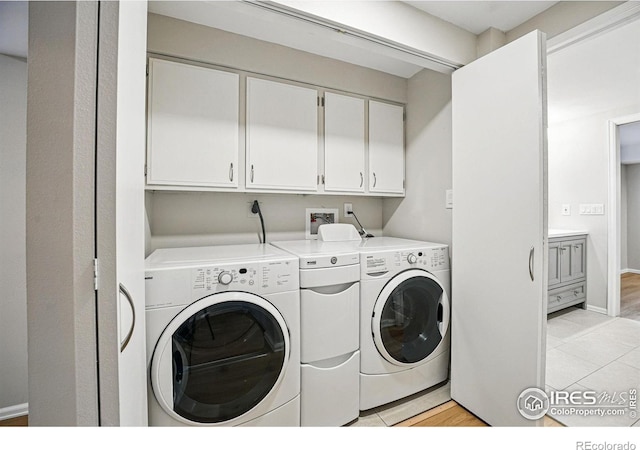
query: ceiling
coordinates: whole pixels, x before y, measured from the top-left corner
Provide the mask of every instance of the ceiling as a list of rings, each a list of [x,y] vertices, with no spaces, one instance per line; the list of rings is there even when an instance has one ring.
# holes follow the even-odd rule
[[[446,21],[477,35],[492,27],[506,32],[527,21],[557,3],[556,1],[453,1],[406,1],[403,2]]]
[[[280,13],[268,8],[256,8],[258,3],[271,3],[277,9],[277,2],[207,1],[149,1],[149,11],[155,13],[239,34],[381,71],[408,79],[424,68],[450,73],[453,68],[445,67],[403,51],[392,51],[381,45],[371,45],[346,33],[336,33],[334,26],[322,27],[286,13]],[[491,27],[507,31],[528,20],[556,3],[551,1],[408,1],[402,2],[449,22],[474,34],[480,33]]]
[[[242,2],[192,2],[182,1],[170,2],[151,0],[149,4],[149,11],[179,18],[272,42],[329,57],[336,57],[357,64],[408,78],[424,67],[391,58],[387,55],[367,55],[356,43],[337,40],[333,37],[329,39],[318,39],[319,31],[309,39],[303,39],[309,33],[300,33],[300,24],[289,23],[284,26],[274,26],[273,17],[262,21],[238,13],[238,6]],[[406,3],[473,33],[478,34],[491,27],[506,31],[511,29],[543,11],[558,2],[548,1],[407,1]],[[0,53],[23,57],[27,57],[28,37],[28,1],[0,1]],[[218,5],[233,4],[237,7],[221,11]],[[206,13],[203,7],[208,4],[210,12]],[[345,43],[352,48],[345,48]]]

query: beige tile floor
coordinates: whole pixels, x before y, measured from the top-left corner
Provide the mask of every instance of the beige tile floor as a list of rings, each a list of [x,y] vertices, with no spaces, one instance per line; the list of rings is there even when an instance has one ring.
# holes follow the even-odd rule
[[[550,315],[547,324],[547,390],[592,390],[598,392],[628,391],[632,386],[640,390],[640,322],[622,318],[615,318],[578,308],[569,308]],[[384,427],[394,425],[451,400],[449,383],[444,383],[404,399],[366,411],[361,412],[360,417],[349,425],[359,427]],[[624,416],[595,417],[567,416],[550,416],[567,426],[640,426],[640,421],[626,413]]]
[[[631,388],[640,389],[640,322],[629,319],[612,317],[578,308],[569,308],[549,315],[547,326],[547,357],[546,380],[548,390],[584,391],[588,390],[603,393],[628,392]],[[567,426],[640,426],[639,418],[627,410],[624,415],[607,417],[549,414],[555,419]]]

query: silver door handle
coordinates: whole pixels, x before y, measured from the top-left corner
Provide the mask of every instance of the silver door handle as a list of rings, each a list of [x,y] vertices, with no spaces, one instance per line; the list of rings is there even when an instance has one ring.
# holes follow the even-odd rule
[[[364,173],[360,172],[360,177],[361,181],[360,182],[360,186],[358,187],[362,187],[363,185],[363,174]]]
[[[233,163],[230,163],[229,176],[230,181],[232,182],[233,181],[234,173],[233,167]]]
[[[531,280],[532,281],[534,281],[533,267],[534,263],[534,253],[535,249],[533,245],[530,250],[529,259],[529,272]]]
[[[376,187],[377,182],[377,178],[375,172],[373,172],[374,181],[373,186],[374,187]]]
[[[120,352],[124,351],[131,339],[135,326],[135,309],[133,301],[131,296],[127,290],[123,285],[124,284],[119,284],[119,290],[126,298],[131,308],[132,314],[132,321],[130,329],[125,338],[121,343]]]
[[[251,165],[250,178],[250,180],[253,184],[254,178],[254,167],[255,166]]]

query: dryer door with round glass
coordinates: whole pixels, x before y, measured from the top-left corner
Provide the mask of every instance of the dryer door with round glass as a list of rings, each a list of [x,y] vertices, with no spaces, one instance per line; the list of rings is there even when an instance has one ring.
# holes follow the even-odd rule
[[[441,283],[430,273],[419,269],[410,269],[397,275],[388,282],[381,292],[375,304],[372,320],[372,328],[375,345],[380,354],[390,363],[403,366],[414,366],[426,361],[438,348],[445,337],[449,321],[449,301],[445,290]]]
[[[249,293],[227,292],[212,295],[197,301],[180,312],[165,329],[155,348],[151,364],[151,382],[154,394],[165,411],[178,420],[191,424],[233,424],[234,420],[250,412],[274,392],[286,371],[290,348],[289,335],[284,318],[272,304],[260,297]]]

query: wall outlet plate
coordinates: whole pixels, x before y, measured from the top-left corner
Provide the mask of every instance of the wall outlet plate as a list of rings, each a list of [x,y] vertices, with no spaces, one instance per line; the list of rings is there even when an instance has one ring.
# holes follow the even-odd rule
[[[338,214],[338,208],[306,208],[305,215],[305,239],[317,239],[318,237],[317,232],[320,225],[327,223],[339,223]]]
[[[562,204],[562,215],[566,216],[570,216],[571,214],[571,205],[569,204]]]

